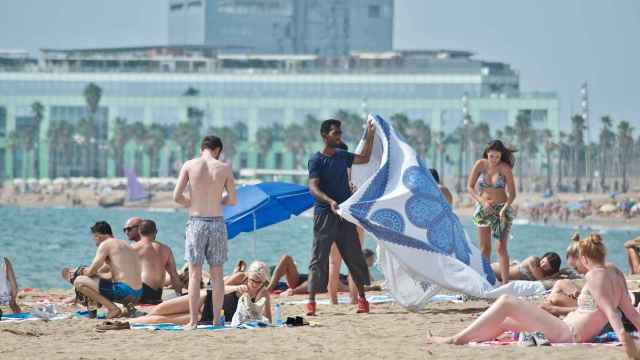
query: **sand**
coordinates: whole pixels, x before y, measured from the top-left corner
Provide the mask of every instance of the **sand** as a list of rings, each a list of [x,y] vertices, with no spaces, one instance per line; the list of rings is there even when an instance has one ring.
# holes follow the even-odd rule
[[[155,331],[147,330],[123,330],[98,333],[93,329],[99,321],[87,319],[70,319],[47,322],[39,321],[0,324],[0,359],[193,359],[197,358],[218,359],[454,359],[619,359],[625,357],[621,347],[591,347],[580,345],[568,347],[536,348],[523,348],[513,345],[494,347],[485,347],[442,345],[427,345],[425,341],[427,330],[437,335],[450,335],[466,326],[488,306],[487,301],[469,301],[462,304],[442,303],[431,304],[420,313],[412,313],[395,304],[371,304],[371,314],[356,314],[354,305],[318,305],[318,316],[309,318],[316,326],[216,332],[201,330],[190,332]],[[303,313],[302,305],[283,305],[283,316],[299,315]]]

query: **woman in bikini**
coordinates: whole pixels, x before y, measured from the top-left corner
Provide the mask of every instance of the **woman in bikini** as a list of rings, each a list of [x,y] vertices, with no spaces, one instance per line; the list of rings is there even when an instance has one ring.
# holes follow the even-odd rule
[[[244,281],[237,285],[225,285],[225,294],[223,304],[223,308],[226,319],[230,320],[235,313],[240,296],[247,293],[251,298],[255,302],[265,297],[264,312],[264,316],[271,321],[270,295],[266,288],[268,285],[269,277],[267,265],[263,262],[255,261],[249,266]],[[190,321],[189,308],[189,300],[188,295],[168,300],[155,307],[147,316],[137,318],[132,322],[139,323],[146,323],[150,324],[159,323],[165,323],[186,324]],[[211,315],[211,309],[204,309],[206,304],[212,307],[211,296],[211,292],[203,288],[200,292],[200,300],[202,305],[200,306],[201,322],[210,324],[212,322]]]
[[[492,237],[497,240],[497,254],[499,262],[500,278],[503,284],[509,282],[509,257],[507,249],[507,243],[513,219],[513,214],[511,206],[516,197],[516,190],[512,170],[514,164],[513,151],[509,149],[499,140],[492,140],[484,150],[482,159],[478,160],[474,165],[468,180],[467,188],[470,195],[477,203],[476,209],[473,216],[473,220],[477,227],[480,249],[483,256],[490,262]],[[478,185],[479,192],[475,190]]]
[[[507,330],[523,332],[541,331],[553,343],[577,343],[590,342],[594,336],[598,335],[609,321],[617,336],[624,344],[627,355],[631,358],[639,358],[640,356],[633,339],[624,328],[621,318],[621,311],[636,328],[640,328],[640,315],[633,306],[627,292],[626,281],[623,274],[614,266],[606,265],[606,249],[600,235],[593,234],[579,242],[580,259],[587,269],[586,282],[577,299],[577,309],[567,315],[564,319],[560,319],[539,308],[537,305],[505,295],[501,296],[494,304],[462,332],[450,337],[435,337],[428,334],[428,343],[466,344],[474,341],[478,342],[492,340]]]
[[[520,280],[531,281],[542,280],[558,273],[561,263],[561,258],[556,252],[547,252],[542,257],[532,256],[528,257],[520,263],[509,267],[509,279],[514,280]],[[498,263],[492,263],[491,268],[496,274],[498,280],[501,280],[501,276]]]

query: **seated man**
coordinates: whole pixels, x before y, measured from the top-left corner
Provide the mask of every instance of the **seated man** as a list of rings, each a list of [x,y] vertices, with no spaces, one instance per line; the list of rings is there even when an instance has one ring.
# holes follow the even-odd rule
[[[532,256],[528,257],[520,263],[515,265],[511,265],[509,269],[509,279],[512,280],[537,281],[556,275],[560,269],[561,259],[557,253],[553,252],[547,252],[542,257]],[[502,282],[498,263],[492,263],[491,267],[496,274],[496,278]]]
[[[280,278],[285,277],[288,288],[283,294],[286,295],[308,294],[308,274],[300,274],[297,269],[297,267],[291,256],[287,255],[284,255],[276,267],[272,271],[272,277],[269,286],[267,290],[271,291],[275,290],[279,283]],[[348,275],[340,274],[339,277],[338,291],[343,292],[349,292]],[[368,249],[364,249],[363,253],[367,262],[368,267],[373,266],[375,259],[373,250]],[[373,291],[380,290],[380,287],[374,285],[366,287],[365,291]]]
[[[624,247],[626,252],[630,271],[631,274],[640,274],[640,255],[638,249],[640,246],[640,237],[624,242]]]
[[[17,299],[18,287],[14,271],[11,263],[8,258],[0,256],[0,305],[9,305],[11,309],[14,313],[20,313],[21,310],[17,303]]]
[[[139,240],[131,246],[137,253],[140,259],[142,270],[142,288],[143,292],[139,302],[143,304],[150,304],[155,305],[162,302],[163,287],[165,280],[165,273],[169,274],[173,288],[178,296],[182,295],[181,291],[183,287],[177,273],[176,266],[173,254],[171,250],[168,246],[156,241],[157,228],[155,223],[151,220],[143,220],[138,224]]]
[[[97,247],[96,256],[89,267],[81,269],[74,283],[76,290],[91,300],[99,303],[108,309],[107,319],[120,317],[123,313],[112,301],[127,305],[138,302],[142,294],[141,266],[136,251],[124,241],[114,238],[110,225],[103,221],[99,221],[90,228]],[[111,274],[111,280],[107,280],[97,277],[98,272],[105,264],[109,266]]]

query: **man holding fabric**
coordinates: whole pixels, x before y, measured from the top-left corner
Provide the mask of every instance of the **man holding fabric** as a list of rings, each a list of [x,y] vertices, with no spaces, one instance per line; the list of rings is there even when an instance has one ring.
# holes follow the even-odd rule
[[[365,297],[364,286],[370,284],[368,268],[358,240],[356,226],[337,215],[338,205],[348,199],[351,195],[349,180],[347,169],[353,164],[368,164],[372,149],[375,129],[372,121],[368,122],[365,144],[360,154],[355,154],[339,149],[341,142],[341,122],[334,119],[324,120],[321,126],[320,133],[324,143],[323,149],[312,156],[308,163],[310,192],[316,200],[314,210],[314,238],[311,261],[309,267],[309,300],[305,307],[306,314],[310,316],[316,313],[315,293],[327,291],[330,248],[334,240],[350,272],[358,290],[357,313],[369,313],[369,305]]]

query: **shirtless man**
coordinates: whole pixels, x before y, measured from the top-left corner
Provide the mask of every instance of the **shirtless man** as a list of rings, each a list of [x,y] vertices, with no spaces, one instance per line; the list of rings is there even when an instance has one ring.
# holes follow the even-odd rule
[[[118,317],[122,315],[121,310],[112,302],[118,302],[126,305],[137,302],[142,294],[141,268],[137,253],[124,241],[114,238],[109,223],[100,220],[90,228],[97,247],[96,255],[90,266],[81,270],[80,274],[73,283],[76,290],[90,299],[104,305],[108,310],[107,319]],[[108,265],[111,273],[111,281],[96,276],[103,265]]]
[[[171,250],[168,246],[156,241],[157,228],[155,223],[151,220],[141,220],[138,226],[140,240],[131,246],[137,253],[140,259],[142,270],[142,288],[143,292],[139,302],[143,304],[150,304],[155,305],[162,302],[163,287],[165,280],[165,273],[169,274],[173,288],[177,296],[181,296],[183,286],[177,273],[176,266],[173,254]]]
[[[224,293],[223,272],[222,268],[227,259],[228,252],[226,227],[224,222],[222,206],[234,206],[237,202],[235,185],[231,166],[219,160],[223,147],[221,140],[216,136],[209,135],[204,137],[201,144],[201,156],[187,161],[182,167],[173,195],[174,201],[189,209],[190,218],[187,224],[185,244],[185,259],[189,265],[189,283],[188,287],[190,316],[190,322],[186,328],[193,329],[197,325],[200,303],[200,290],[199,286],[202,275],[202,266],[206,258],[210,268],[210,278],[212,283],[213,297],[213,319],[218,319],[223,300]],[[188,183],[190,187],[190,193],[188,198],[183,193]],[[227,195],[222,196],[226,188]]]
[[[140,236],[139,227],[142,220],[141,218],[137,217],[133,217],[128,219],[123,229],[123,231],[127,237],[129,241],[137,242],[140,240]]]

